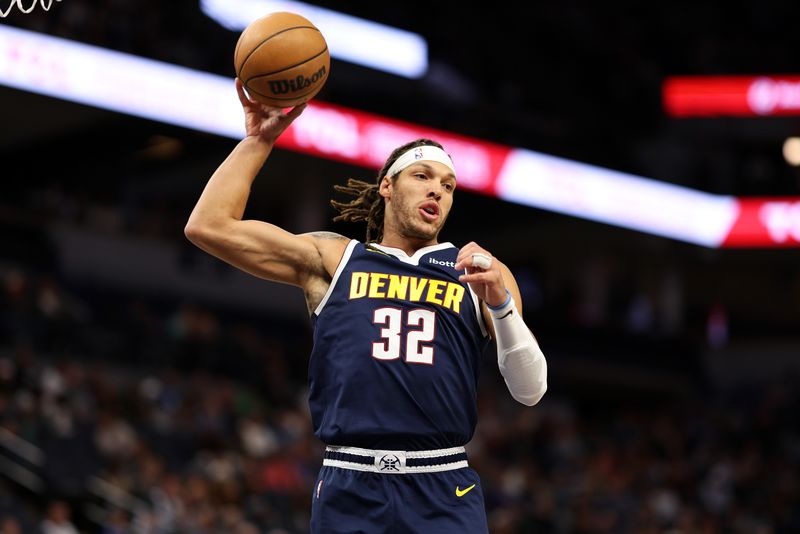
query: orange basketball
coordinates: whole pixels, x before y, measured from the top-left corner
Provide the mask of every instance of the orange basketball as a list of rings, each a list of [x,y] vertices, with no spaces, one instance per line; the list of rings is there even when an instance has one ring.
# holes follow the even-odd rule
[[[284,108],[298,105],[314,97],[324,85],[330,71],[330,57],[326,42],[320,31],[307,19],[297,14],[286,12],[276,12],[253,21],[242,33],[238,41],[234,56],[236,74],[251,97],[265,105]]]

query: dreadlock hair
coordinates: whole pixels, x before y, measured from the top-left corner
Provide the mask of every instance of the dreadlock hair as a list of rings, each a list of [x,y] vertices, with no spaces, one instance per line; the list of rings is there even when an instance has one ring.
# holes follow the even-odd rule
[[[334,189],[339,192],[357,197],[349,202],[340,202],[332,199],[330,203],[340,214],[334,217],[333,221],[357,222],[366,221],[367,225],[366,236],[366,243],[371,243],[373,236],[377,242],[383,238],[383,233],[385,202],[379,193],[379,185],[393,163],[404,153],[410,149],[420,146],[433,146],[443,149],[442,145],[435,141],[423,137],[396,148],[390,155],[377,177],[376,183],[372,184],[359,180],[349,178],[346,185],[334,185]],[[389,178],[393,181],[397,179],[398,173]]]

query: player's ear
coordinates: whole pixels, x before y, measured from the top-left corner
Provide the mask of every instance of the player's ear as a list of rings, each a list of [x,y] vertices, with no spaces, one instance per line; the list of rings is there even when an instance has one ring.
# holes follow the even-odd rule
[[[393,183],[391,179],[388,175],[384,176],[379,185],[379,194],[383,197],[388,199],[391,195],[391,191]]]

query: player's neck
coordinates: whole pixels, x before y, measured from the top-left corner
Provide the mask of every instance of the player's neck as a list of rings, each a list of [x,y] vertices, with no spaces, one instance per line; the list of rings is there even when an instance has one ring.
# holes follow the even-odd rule
[[[386,232],[379,244],[383,246],[399,249],[404,251],[408,256],[412,256],[419,250],[425,247],[439,244],[436,238],[426,240],[422,239],[411,238],[392,232]]]

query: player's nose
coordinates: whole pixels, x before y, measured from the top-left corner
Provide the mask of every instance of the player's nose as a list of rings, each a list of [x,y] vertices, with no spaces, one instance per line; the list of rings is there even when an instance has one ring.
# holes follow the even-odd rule
[[[441,183],[435,181],[431,181],[429,185],[427,196],[438,200],[442,198],[443,192],[443,187]]]

